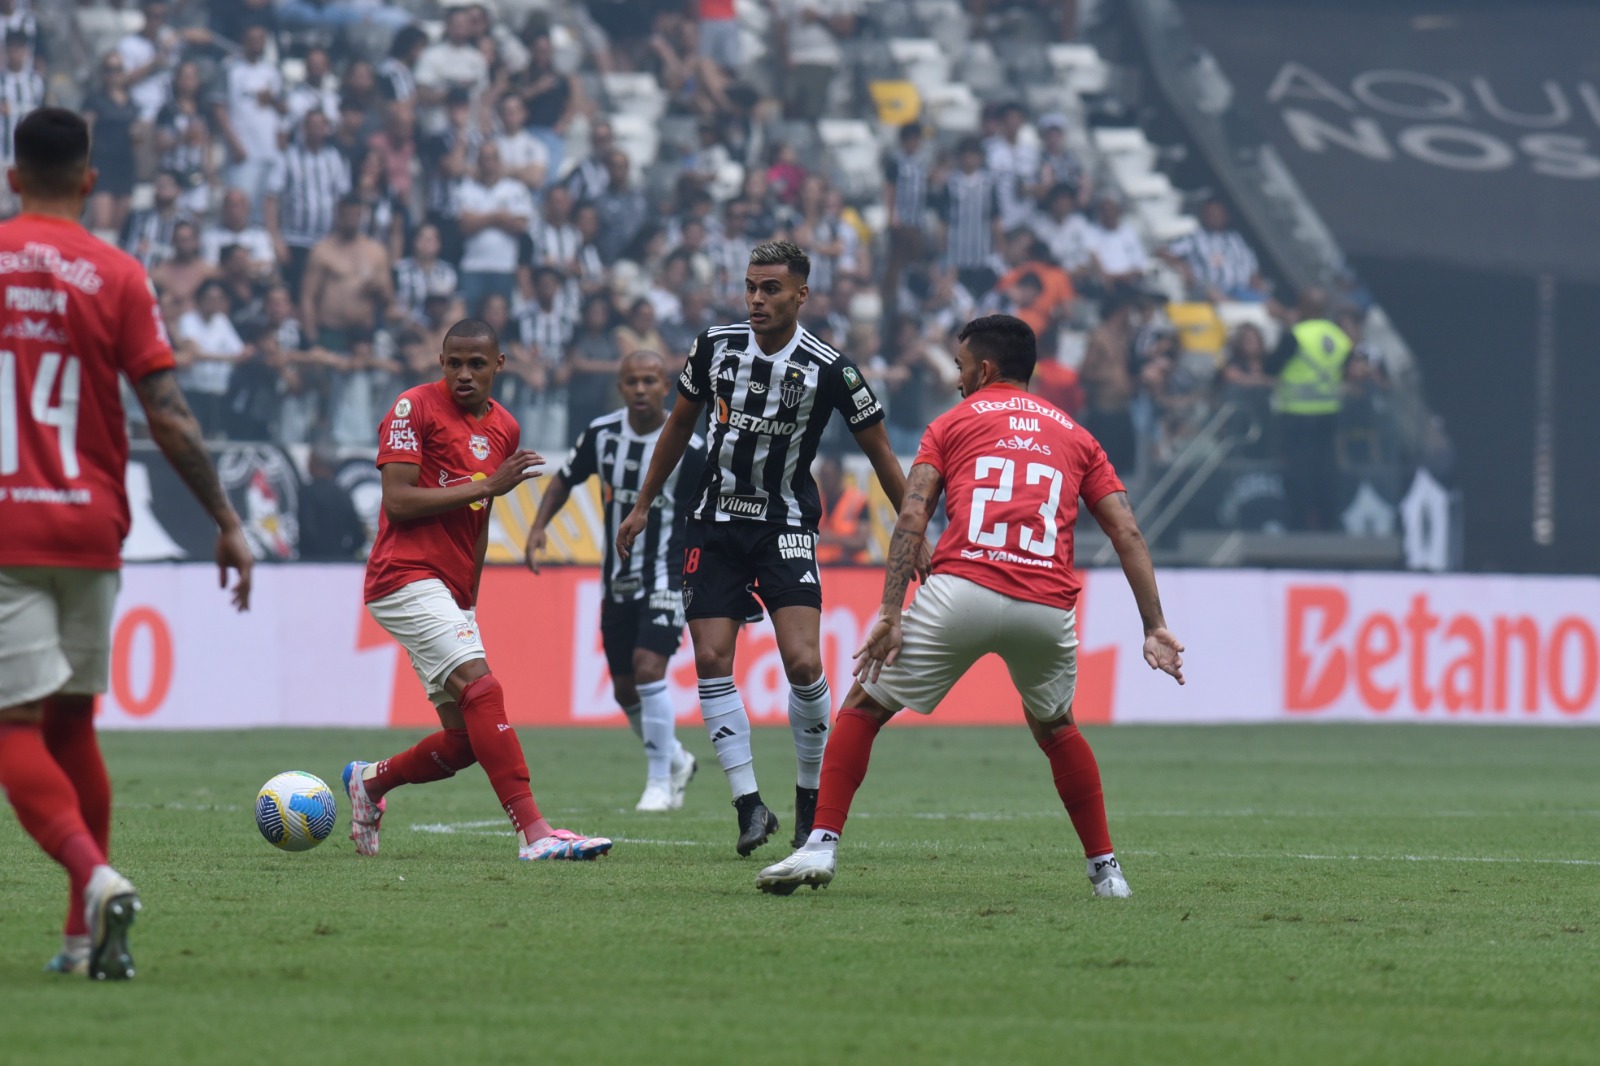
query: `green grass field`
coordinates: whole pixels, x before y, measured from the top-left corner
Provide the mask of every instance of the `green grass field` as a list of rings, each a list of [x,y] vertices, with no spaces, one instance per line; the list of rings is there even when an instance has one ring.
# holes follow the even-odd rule
[[[146,906],[133,940],[140,976],[128,985],[98,985],[39,972],[57,944],[65,881],[6,815],[0,817],[0,1063],[240,1063],[275,1057],[331,1063],[823,1063],[830,1062],[1491,1063],[1600,1062],[1600,731],[1304,725],[1300,727],[1094,729],[1118,849],[1136,896],[1130,900],[1094,900],[1043,759],[1020,724],[1016,730],[886,730],[856,808],[833,887],[774,899],[753,889],[756,869],[787,854],[786,843],[736,857],[733,810],[702,733],[681,729],[703,764],[684,811],[663,817],[633,814],[643,768],[631,736],[617,731],[523,731],[538,797],[554,822],[620,839],[611,857],[593,864],[519,864],[482,772],[393,794],[380,858],[358,861],[347,839],[344,797],[336,836],[310,854],[279,854],[257,836],[250,811],[255,788],[276,770],[306,768],[334,783],[347,758],[383,756],[412,735],[323,731],[106,736],[117,792],[113,857],[141,888]],[[787,730],[759,730],[755,741],[766,795],[789,830],[793,759]]]

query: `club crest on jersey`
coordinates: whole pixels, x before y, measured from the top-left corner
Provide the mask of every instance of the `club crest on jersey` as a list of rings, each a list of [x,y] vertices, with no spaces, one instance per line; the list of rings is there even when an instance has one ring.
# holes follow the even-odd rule
[[[411,401],[407,398],[402,397],[396,404],[394,410],[395,417],[404,418],[408,417],[412,409]]]
[[[469,449],[474,458],[480,461],[486,460],[489,456],[490,446],[487,436],[474,434],[469,438]]]
[[[780,400],[783,405],[789,407],[797,407],[803,399],[807,384],[805,366],[786,361],[780,386]]]

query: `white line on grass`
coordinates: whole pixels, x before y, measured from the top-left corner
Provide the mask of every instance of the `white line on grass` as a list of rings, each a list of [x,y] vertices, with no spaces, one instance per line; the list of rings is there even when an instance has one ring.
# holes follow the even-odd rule
[[[1505,857],[1414,855],[1374,855],[1258,852],[1250,853],[1209,852],[1211,858],[1252,860],[1265,859],[1292,859],[1308,861],[1391,862],[1483,863],[1498,864],[1544,864],[1590,866],[1600,866],[1599,859]],[[1148,850],[1129,850],[1123,854],[1148,857],[1169,857],[1174,853]]]

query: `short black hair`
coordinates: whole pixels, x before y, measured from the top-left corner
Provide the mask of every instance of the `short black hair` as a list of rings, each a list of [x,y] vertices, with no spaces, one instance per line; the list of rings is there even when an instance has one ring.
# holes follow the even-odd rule
[[[967,344],[974,357],[994,363],[1002,379],[1026,384],[1030,381],[1037,362],[1037,339],[1031,327],[1020,319],[1010,315],[994,314],[972,320],[960,332],[958,340]]]
[[[425,45],[429,42],[429,36],[426,30],[415,23],[410,23],[397,31],[391,41],[389,52],[390,57],[400,59],[405,58],[418,44]]]
[[[756,245],[751,251],[749,261],[750,266],[784,265],[790,274],[797,275],[803,282],[809,278],[811,262],[807,253],[797,245],[789,241],[775,240]]]
[[[472,341],[487,338],[494,349],[498,352],[500,345],[497,333],[489,323],[480,318],[469,318],[461,320],[454,324],[445,335],[442,346],[447,346],[451,339],[456,339]]]
[[[90,138],[88,126],[82,117],[67,109],[56,107],[40,107],[24,117],[14,130],[14,158],[21,183],[27,192],[47,196],[69,195],[81,182],[90,157]]]
[[[365,209],[366,203],[362,200],[360,196],[352,192],[340,196],[336,203],[336,210],[352,207]]]
[[[924,130],[920,123],[913,122],[902,126],[898,132],[897,138],[899,143],[903,144],[909,140],[920,138],[924,135]]]

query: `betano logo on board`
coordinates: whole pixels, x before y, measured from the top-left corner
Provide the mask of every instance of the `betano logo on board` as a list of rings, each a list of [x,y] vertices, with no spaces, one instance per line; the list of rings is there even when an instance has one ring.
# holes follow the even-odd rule
[[[1592,707],[1600,682],[1600,638],[1592,621],[1580,615],[1545,611],[1539,614],[1435,611],[1426,592],[1412,594],[1402,613],[1383,609],[1352,612],[1348,591],[1335,585],[1300,585],[1287,588],[1284,706],[1291,713],[1316,713],[1352,699],[1374,712],[1510,716],[1536,713],[1545,704],[1565,715],[1580,716]]]

